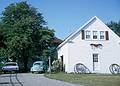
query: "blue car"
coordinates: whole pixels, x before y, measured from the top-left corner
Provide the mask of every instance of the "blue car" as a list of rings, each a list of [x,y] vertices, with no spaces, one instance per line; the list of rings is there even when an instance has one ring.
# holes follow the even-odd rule
[[[33,73],[36,72],[36,73],[45,72],[46,68],[45,62],[43,61],[37,61],[33,63],[33,66],[32,66],[30,71]]]

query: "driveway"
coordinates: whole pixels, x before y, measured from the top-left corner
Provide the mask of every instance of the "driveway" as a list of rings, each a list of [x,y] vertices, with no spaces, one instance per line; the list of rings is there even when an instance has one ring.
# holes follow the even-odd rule
[[[0,86],[81,86],[79,85],[73,84],[61,81],[50,79],[43,76],[45,75],[41,74],[36,74],[26,73],[23,73],[19,74],[6,74],[0,75]]]

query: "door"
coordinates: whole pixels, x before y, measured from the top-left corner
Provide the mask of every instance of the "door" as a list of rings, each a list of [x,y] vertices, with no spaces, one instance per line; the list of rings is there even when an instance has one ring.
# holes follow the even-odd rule
[[[63,55],[59,57],[61,57],[61,58],[62,70],[63,72]]]
[[[94,72],[98,72],[99,68],[99,57],[97,53],[94,53],[93,56],[93,70]]]

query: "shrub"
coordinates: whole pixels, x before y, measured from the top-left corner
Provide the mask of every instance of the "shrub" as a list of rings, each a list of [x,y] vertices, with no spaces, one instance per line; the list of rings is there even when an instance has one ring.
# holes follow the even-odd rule
[[[54,60],[52,63],[52,72],[58,72],[62,71],[62,64],[60,60]]]

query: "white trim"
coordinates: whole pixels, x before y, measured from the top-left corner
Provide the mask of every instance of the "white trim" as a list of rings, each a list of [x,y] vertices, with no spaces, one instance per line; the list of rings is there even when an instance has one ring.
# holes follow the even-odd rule
[[[59,49],[60,48],[65,44],[74,36],[79,32],[84,29],[85,29],[86,26],[90,24],[95,20],[98,20],[108,28],[113,32],[120,38],[117,34],[113,31],[106,25],[97,17],[95,16],[93,17],[82,26],[76,31],[69,35],[57,48],[58,51]],[[97,40],[97,39],[96,38],[96,40]]]
[[[65,43],[69,41],[69,39],[76,35],[77,33],[83,29],[88,25],[94,20],[99,19],[95,16],[93,17],[87,22],[76,31],[68,36],[57,48],[58,49],[64,45]]]

